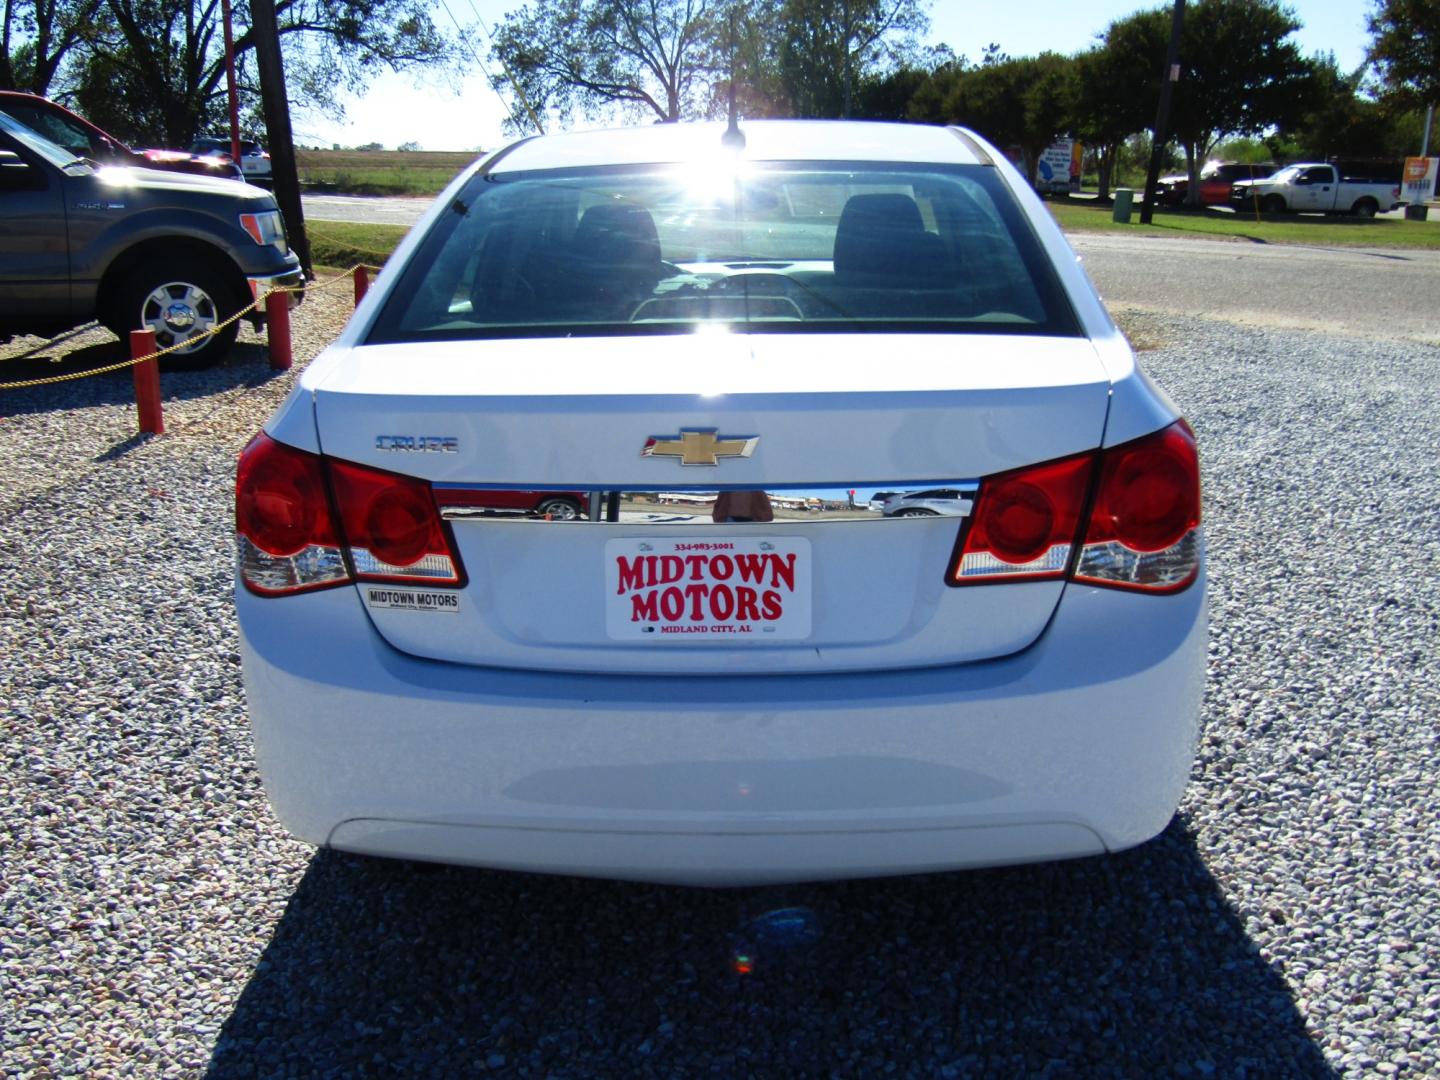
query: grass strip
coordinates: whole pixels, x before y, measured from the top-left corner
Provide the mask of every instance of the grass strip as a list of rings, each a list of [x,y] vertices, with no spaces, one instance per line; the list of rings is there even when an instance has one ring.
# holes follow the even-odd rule
[[[1357,247],[1399,249],[1440,249],[1440,225],[1419,221],[1282,214],[1257,216],[1252,212],[1227,213],[1211,210],[1190,211],[1156,208],[1151,226],[1139,224],[1140,207],[1137,203],[1127,224],[1113,222],[1111,205],[1073,200],[1050,200],[1046,205],[1066,232],[1095,232],[1141,236],[1190,237],[1243,240],[1255,243],[1334,247]]]
[[[442,191],[459,172],[474,161],[478,154],[470,152],[325,151],[301,150],[296,153],[301,182],[308,191],[378,196],[433,196]]]
[[[310,244],[312,261],[314,265],[347,268],[359,263],[375,266],[382,266],[408,231],[408,227],[384,224],[359,223],[313,220],[306,222],[306,231]]]

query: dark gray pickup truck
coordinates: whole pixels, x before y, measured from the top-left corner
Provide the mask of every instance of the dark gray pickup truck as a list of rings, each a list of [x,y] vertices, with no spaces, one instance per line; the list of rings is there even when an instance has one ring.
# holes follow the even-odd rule
[[[219,360],[234,342],[236,323],[211,336],[204,333],[246,305],[266,286],[302,284],[298,257],[290,251],[281,216],[271,193],[238,181],[144,169],[99,167],[70,153],[0,112],[0,341],[21,333],[48,336],[95,318],[125,340],[131,329],[152,328],[161,347],[181,346],[166,362],[169,367],[202,367]]]

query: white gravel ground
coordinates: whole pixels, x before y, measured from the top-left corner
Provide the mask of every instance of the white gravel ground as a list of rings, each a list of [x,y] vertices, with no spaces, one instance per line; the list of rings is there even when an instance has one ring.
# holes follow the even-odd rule
[[[250,347],[213,372],[165,375],[167,435],[137,439],[128,373],[0,395],[0,1065],[5,1076],[463,1074],[485,1070],[535,1076],[747,1074],[1153,1076],[1440,1075],[1440,901],[1436,890],[1440,603],[1440,348],[1138,315],[1126,324],[1139,339],[1163,343],[1145,359],[1194,422],[1203,451],[1212,590],[1211,677],[1200,756],[1179,817],[1159,840],[1118,856],[1033,867],[887,881],[720,892],[553,879],[316,854],[278,830],[254,773],[240,685],[231,599],[231,487],[235,454],[291,384]],[[759,949],[753,975],[735,975],[730,960],[743,922],[783,904],[810,907],[822,937],[795,950]],[[342,288],[296,313],[296,353],[308,357],[335,332],[349,305]]]

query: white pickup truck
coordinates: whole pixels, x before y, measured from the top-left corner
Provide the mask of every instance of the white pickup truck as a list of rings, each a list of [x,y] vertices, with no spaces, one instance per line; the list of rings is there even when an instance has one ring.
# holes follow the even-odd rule
[[[1240,210],[1258,205],[1258,209],[1269,213],[1290,212],[1316,212],[1373,217],[1377,212],[1395,209],[1401,205],[1399,180],[1376,175],[1375,168],[1356,170],[1319,163],[1300,163],[1287,166],[1268,178],[1236,181],[1232,186],[1231,205]]]

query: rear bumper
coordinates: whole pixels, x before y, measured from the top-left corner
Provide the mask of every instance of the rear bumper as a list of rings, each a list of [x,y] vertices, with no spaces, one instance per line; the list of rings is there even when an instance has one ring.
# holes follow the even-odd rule
[[[1174,812],[1191,766],[1206,654],[1204,579],[1179,595],[1155,598],[1069,585],[1050,628],[1033,647],[1004,660],[933,669],[833,676],[615,677],[481,669],[414,659],[387,646],[373,630],[353,589],[338,589],[279,600],[238,595],[246,688],[261,774],[280,821],[301,839],[348,850],[513,869],[695,884],[740,884],[917,872],[1077,856],[1130,847],[1160,832]]]

